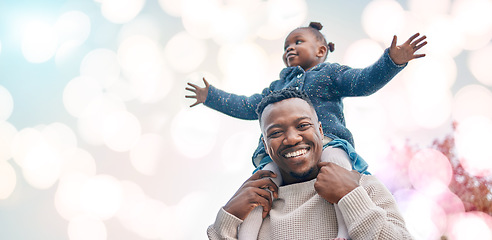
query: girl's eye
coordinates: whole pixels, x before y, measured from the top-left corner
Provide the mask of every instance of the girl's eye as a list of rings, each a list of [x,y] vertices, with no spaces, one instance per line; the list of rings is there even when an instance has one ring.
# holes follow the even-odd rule
[[[300,40],[298,40],[294,43],[299,44],[303,42]]]

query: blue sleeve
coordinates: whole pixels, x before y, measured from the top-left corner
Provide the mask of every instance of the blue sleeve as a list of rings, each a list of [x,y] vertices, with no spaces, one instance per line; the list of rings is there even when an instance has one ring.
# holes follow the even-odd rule
[[[230,116],[246,120],[257,120],[258,118],[256,111],[256,107],[263,98],[265,96],[271,92],[268,87],[264,89],[261,94],[254,94],[248,97],[248,96],[239,95],[228,93],[222,90],[218,89],[211,85],[210,85],[207,97],[204,103],[206,106]]]
[[[333,79],[335,87],[334,91],[339,97],[354,96],[368,96],[380,89],[385,85],[398,73],[406,66],[406,64],[398,65],[393,62],[389,55],[389,49],[386,49],[381,57],[372,65],[366,68],[358,69],[338,65],[335,71],[336,75]]]

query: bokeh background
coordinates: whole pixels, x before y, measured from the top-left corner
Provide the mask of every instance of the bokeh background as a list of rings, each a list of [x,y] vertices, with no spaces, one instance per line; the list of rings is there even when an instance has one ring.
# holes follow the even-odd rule
[[[419,239],[492,239],[492,219],[489,212],[471,211],[448,187],[451,180],[461,183],[451,170],[458,163],[470,177],[491,180],[492,169],[492,0],[355,0],[349,1],[313,0],[0,0],[0,239],[72,240],[191,239],[206,239],[206,227],[213,222],[218,210],[252,172],[251,156],[257,144],[260,131],[257,122],[231,118],[201,105],[189,108],[194,101],[184,98],[187,81],[202,85],[201,78],[205,77],[213,85],[230,92],[247,95],[258,92],[275,80],[283,66],[281,58],[284,38],[294,28],[319,20],[324,26],[322,32],[336,47],[327,60],[355,67],[364,67],[373,63],[397,34],[399,44],[416,32],[427,35],[429,44],[419,51],[428,55],[424,58],[413,61],[383,89],[369,97],[344,99],[347,125],[354,135],[357,150],[370,165],[369,170],[381,179],[395,195],[410,230]],[[454,139],[453,152],[458,162],[431,147],[434,141],[442,141],[451,135]],[[492,199],[489,188],[482,198],[487,205]]]

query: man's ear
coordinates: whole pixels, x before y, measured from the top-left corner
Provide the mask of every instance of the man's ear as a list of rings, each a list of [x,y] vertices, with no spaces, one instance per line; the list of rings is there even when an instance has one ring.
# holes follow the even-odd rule
[[[322,136],[323,136],[323,131],[321,122],[317,122],[319,123],[319,131]]]
[[[319,48],[318,46],[318,50],[316,55],[319,59],[320,58],[324,57],[327,53],[327,47],[323,45],[320,44]]]

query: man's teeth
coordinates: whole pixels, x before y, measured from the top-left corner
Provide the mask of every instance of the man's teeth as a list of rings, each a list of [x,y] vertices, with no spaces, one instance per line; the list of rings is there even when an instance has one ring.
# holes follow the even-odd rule
[[[292,152],[285,154],[286,159],[287,158],[296,157],[304,154],[308,151],[305,149],[300,149],[302,150],[298,150],[294,152]]]

